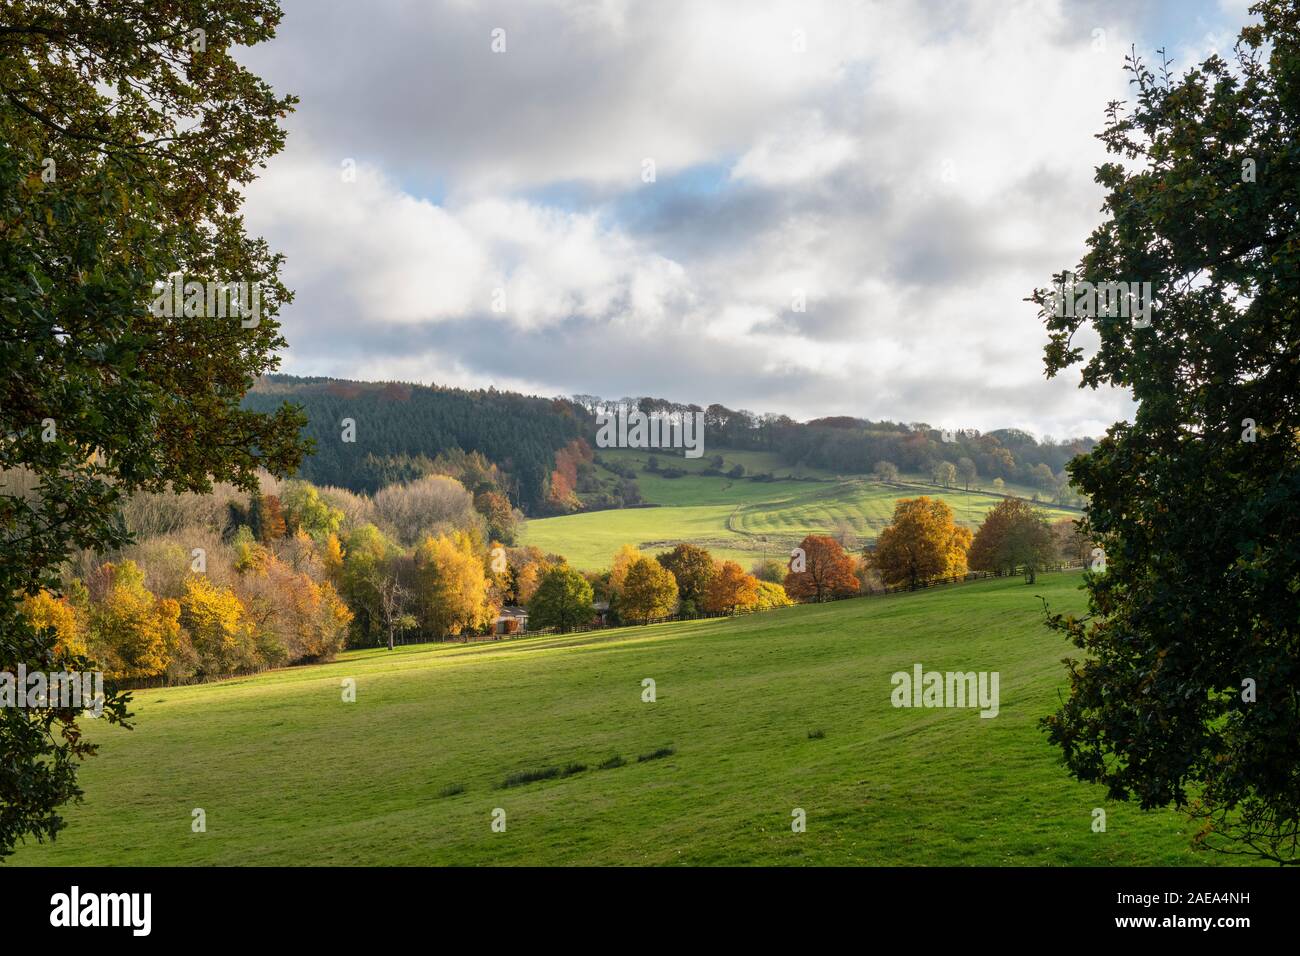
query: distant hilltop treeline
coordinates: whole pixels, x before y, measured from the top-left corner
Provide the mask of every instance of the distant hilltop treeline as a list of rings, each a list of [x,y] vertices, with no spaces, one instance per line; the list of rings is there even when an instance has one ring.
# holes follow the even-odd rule
[[[1066,462],[1095,445],[1093,438],[1041,441],[1018,429],[947,432],[919,422],[906,423],[839,416],[800,422],[786,415],[753,413],[716,404],[702,406],[649,397],[606,399],[591,394],[545,398],[494,389],[474,390],[393,382],[367,382],[271,374],[260,379],[244,399],[245,407],[266,412],[286,402],[302,407],[308,419],[304,434],[315,441],[315,452],[304,460],[298,476],[321,485],[334,485],[371,493],[386,485],[436,472],[462,476],[467,458],[496,467],[493,479],[525,513],[536,516],[579,510],[583,504],[575,493],[575,474],[591,465],[600,412],[637,410],[651,416],[703,412],[705,456],[713,449],[770,451],[790,465],[822,469],[839,474],[866,474],[885,462],[904,472],[929,474],[946,461],[984,477],[1038,486],[1048,474],[1060,477]]]

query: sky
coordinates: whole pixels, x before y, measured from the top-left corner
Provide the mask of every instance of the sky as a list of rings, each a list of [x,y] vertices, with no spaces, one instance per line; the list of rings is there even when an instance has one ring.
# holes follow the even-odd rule
[[[1026,295],[1080,259],[1104,198],[1093,171],[1107,157],[1097,139],[1107,102],[1130,96],[1124,58],[1132,47],[1149,60],[1161,46],[1184,68],[1216,50],[1226,55],[1247,15],[1248,0],[1176,0],[785,2],[550,0],[478,3],[467,0],[285,0],[277,39],[243,52],[240,59],[280,92],[298,95],[286,146],[247,192],[246,225],[286,256],[283,277],[296,296],[280,315],[287,342],[281,372],[514,390],[543,395],[651,396],[808,418],[843,415],[984,430],[1017,426],[1041,437],[1096,436],[1133,411],[1127,392],[1079,390],[1077,371],[1043,377],[1044,329]]]

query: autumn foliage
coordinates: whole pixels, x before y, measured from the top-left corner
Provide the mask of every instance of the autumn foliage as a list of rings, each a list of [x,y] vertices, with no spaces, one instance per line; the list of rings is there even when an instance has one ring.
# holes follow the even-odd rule
[[[578,464],[582,462],[591,462],[594,456],[590,446],[582,438],[575,438],[555,453],[555,468],[550,477],[550,485],[548,504],[552,509],[563,512],[571,511],[580,506],[576,493]]]
[[[494,619],[499,610],[490,600],[487,577],[482,560],[476,553],[472,539],[462,531],[449,536],[427,537],[415,551],[417,618],[428,632],[440,635],[457,635],[484,627]]]
[[[95,564],[84,581],[70,578],[65,596],[46,591],[24,597],[20,609],[31,626],[52,631],[58,647],[72,655],[85,655],[97,661],[109,681],[130,684],[153,681],[171,682],[218,677],[280,665],[327,659],[344,646],[353,614],[328,578],[329,541],[338,549],[337,538],[325,539],[320,552],[305,532],[271,546],[258,542],[245,525],[228,546],[214,548],[197,571],[183,549],[161,546],[149,551],[160,561],[186,561],[183,571],[155,565],[145,568],[129,558]]]
[[[976,570],[1011,574],[1023,568],[1028,583],[1033,583],[1037,570],[1056,559],[1057,547],[1052,531],[1039,511],[1023,499],[1009,498],[1001,501],[989,512],[975,535],[968,555],[970,566]]]
[[[809,535],[802,540],[790,565],[790,572],[785,576],[784,587],[787,595],[798,600],[821,602],[830,598],[856,593],[859,587],[853,558],[831,536]]]
[[[710,578],[706,586],[704,598],[704,609],[710,612],[732,613],[741,608],[753,607],[758,601],[759,595],[757,578],[745,572],[735,561],[726,561],[719,564],[716,571]]]
[[[960,578],[968,572],[966,553],[973,538],[970,531],[955,524],[951,508],[941,500],[922,497],[897,500],[891,524],[882,531],[869,560],[887,586],[906,586],[913,589],[943,578]]]
[[[673,574],[678,586],[680,600],[686,609],[699,607],[704,603],[709,587],[717,572],[714,560],[707,549],[688,543],[680,543],[671,550],[657,556],[657,560]]]
[[[628,622],[645,622],[652,619],[672,615],[676,609],[678,598],[678,585],[672,574],[657,561],[650,558],[640,557],[628,566],[618,604],[619,615]]]

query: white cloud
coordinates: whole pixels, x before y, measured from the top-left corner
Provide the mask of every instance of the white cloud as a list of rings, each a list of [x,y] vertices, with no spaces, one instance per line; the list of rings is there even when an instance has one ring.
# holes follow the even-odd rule
[[[835,170],[853,158],[857,151],[857,140],[846,133],[827,129],[819,111],[810,111],[774,134],[766,135],[740,158],[730,172],[733,179],[753,181],[765,185],[787,185],[821,177]]]
[[[304,96],[285,154],[250,191],[249,224],[288,254],[287,279],[300,298],[284,315],[294,370],[480,384],[514,382],[549,391],[655,394],[801,415],[852,414],[1064,433],[1092,431],[1128,413],[1128,398],[1119,392],[1079,392],[1072,373],[1051,384],[1042,380],[1043,331],[1024,295],[1079,258],[1103,197],[1093,178],[1106,102],[1130,95],[1121,56],[1139,34],[1124,12],[1105,16],[1106,50],[1093,48],[1096,12],[1057,2],[934,4],[545,2],[525,3],[378,4],[361,17],[344,5],[291,3],[278,39],[251,64],[277,85]],[[723,171],[700,187],[673,177],[697,167]],[[337,164],[348,155],[361,160],[356,183],[342,183]],[[508,52],[490,53],[490,30],[506,29]],[[639,180],[644,157],[656,159],[658,183]],[[506,312],[491,311],[495,289],[505,290]],[[807,312],[791,309],[795,289],[807,295]]]
[[[683,274],[680,266],[646,249],[621,231],[603,226],[596,214],[564,212],[520,200],[480,199],[450,209],[406,194],[378,170],[362,165],[351,183],[309,149],[277,161],[249,190],[249,227],[276,237],[277,245],[292,250],[286,276],[292,286],[329,286],[339,306],[356,322],[427,323],[488,313],[504,324],[530,329],[573,317],[607,319],[615,314],[649,323],[661,320]]]

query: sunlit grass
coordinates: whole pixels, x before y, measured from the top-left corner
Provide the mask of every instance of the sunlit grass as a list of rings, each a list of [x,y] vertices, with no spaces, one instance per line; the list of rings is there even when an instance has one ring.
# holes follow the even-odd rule
[[[1188,829],[1175,812],[1142,813],[1132,806],[1106,804],[1100,789],[1070,781],[1037,725],[1062,691],[1064,644],[1041,625],[1040,593],[1060,608],[1082,608],[1078,574],[1054,574],[1029,588],[1018,580],[997,580],[908,595],[797,607],[744,617],[490,643],[350,652],[337,662],[209,685],[137,692],[135,731],[93,726],[103,750],[82,772],[87,797],[56,844],[20,850],[17,864],[759,864],[1167,864],[1223,862],[1188,848]],[[1000,672],[1001,712],[994,720],[960,709],[894,709],[889,676],[920,662],[928,669]],[[807,833],[790,832],[792,809],[807,811]],[[1093,808],[1107,808],[1107,832],[1092,832]],[[207,833],[191,833],[192,809],[206,811]],[[356,704],[340,700],[344,677],[356,679]],[[642,679],[656,680],[656,702],[642,703]],[[506,811],[507,832],[491,832],[492,812]]]

